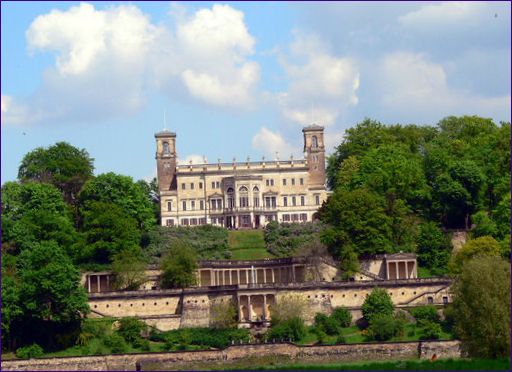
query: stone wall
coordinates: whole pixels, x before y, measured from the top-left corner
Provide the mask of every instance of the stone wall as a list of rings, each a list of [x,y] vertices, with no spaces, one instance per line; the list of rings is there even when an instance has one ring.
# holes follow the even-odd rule
[[[219,362],[226,363],[247,358],[255,358],[274,355],[286,357],[293,360],[322,361],[341,361],[345,362],[367,360],[406,359],[426,358],[431,359],[435,353],[435,358],[460,358],[460,347],[458,341],[426,341],[417,342],[348,344],[321,346],[297,346],[289,343],[273,344],[259,344],[231,346],[223,350],[214,350],[160,353],[128,354],[101,356],[75,357],[6,361],[2,361],[2,371],[32,371],[55,370],[60,371],[67,370],[71,371],[92,370],[135,370],[136,362],[142,366],[148,365],[179,369],[183,369],[192,363],[198,363]]]

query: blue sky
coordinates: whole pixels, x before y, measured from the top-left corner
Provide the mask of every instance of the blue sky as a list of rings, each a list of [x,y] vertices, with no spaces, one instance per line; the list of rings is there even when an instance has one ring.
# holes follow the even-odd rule
[[[167,127],[178,134],[177,146],[180,163],[199,162],[206,156],[209,162],[239,160],[281,157],[301,156],[301,128],[313,121],[326,127],[326,142],[330,152],[342,139],[344,130],[369,117],[387,123],[435,124],[447,115],[479,115],[499,121],[510,121],[511,11],[509,2],[366,2],[315,3],[197,2],[1,2],[1,89],[2,99],[1,148],[2,182],[16,179],[18,166],[24,154],[37,147],[65,141],[88,151],[95,160],[96,175],[110,171],[148,180],[155,175],[154,133],[164,128],[164,111],[167,118]]]

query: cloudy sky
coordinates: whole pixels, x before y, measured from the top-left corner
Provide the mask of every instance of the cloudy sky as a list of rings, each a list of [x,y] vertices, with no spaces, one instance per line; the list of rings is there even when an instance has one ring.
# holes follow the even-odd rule
[[[387,123],[434,124],[447,115],[475,114],[499,121],[510,121],[511,109],[511,8],[509,2],[328,3],[90,2],[1,2],[1,182],[15,179],[22,156],[34,148],[64,141],[88,150],[95,160],[96,174],[112,171],[146,180],[155,175],[154,134],[165,127],[176,132],[179,162],[201,161],[205,155],[209,162],[240,160],[281,157],[301,156],[301,127],[314,122],[326,126],[326,142],[330,151],[343,138],[343,131],[367,117]]]

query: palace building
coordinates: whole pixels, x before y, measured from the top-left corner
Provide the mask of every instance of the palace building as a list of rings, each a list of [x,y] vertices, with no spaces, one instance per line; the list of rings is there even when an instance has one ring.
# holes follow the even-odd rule
[[[286,161],[279,160],[251,162],[238,162],[209,164],[177,164],[176,133],[165,130],[155,134],[156,147],[157,176],[160,195],[161,221],[162,226],[193,226],[209,224],[231,228],[261,228],[271,221],[286,222],[304,222],[312,220],[314,214],[326,199],[328,194],[325,183],[325,153],[323,127],[316,125],[312,125],[302,129],[304,140],[304,159],[297,160],[292,157]]]

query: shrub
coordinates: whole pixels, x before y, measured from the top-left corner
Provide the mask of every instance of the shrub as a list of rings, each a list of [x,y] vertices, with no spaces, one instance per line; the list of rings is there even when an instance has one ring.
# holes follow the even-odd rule
[[[43,349],[38,344],[34,343],[34,344],[27,346],[21,347],[16,350],[16,357],[23,359],[37,358],[38,357],[42,356],[44,353]]]
[[[249,340],[249,331],[246,329],[221,329],[199,328],[189,328],[187,329],[181,329],[165,332],[163,332],[165,340],[165,350],[171,350],[191,345],[201,346],[217,348],[223,348],[228,346],[233,342],[237,342],[241,341],[246,342]]]
[[[315,327],[313,331],[317,338],[317,340],[319,344],[323,344],[324,343],[327,336],[325,332],[320,328],[319,327]]]
[[[442,330],[440,324],[429,321],[424,321],[421,334],[419,339],[426,340],[435,340],[440,338]]]
[[[164,333],[153,328],[152,328],[149,335],[149,339],[154,342],[164,342],[166,341],[166,337],[165,333]]]
[[[280,224],[276,222],[271,222],[266,225],[264,232],[264,238],[268,251],[278,257],[287,257],[292,256],[301,250],[308,251],[311,246],[322,246],[319,236],[323,225],[317,222],[299,223],[286,223]]]
[[[349,310],[346,309],[341,307],[335,307],[333,311],[331,315],[331,316],[338,324],[341,328],[349,327],[352,321],[352,316]]]
[[[411,313],[418,322],[428,321],[430,322],[439,323],[440,319],[439,315],[435,306],[431,305],[425,305],[427,306],[422,306],[411,309]]]
[[[314,320],[314,324],[316,328],[323,329],[325,332],[325,324],[327,321],[329,317],[326,314],[322,313],[316,313]]]
[[[227,302],[217,302],[213,303],[210,307],[210,326],[214,328],[220,329],[225,328],[235,328],[237,324],[237,312],[235,306],[231,300]]]
[[[128,347],[128,346],[124,338],[118,334],[117,333],[113,333],[113,334],[104,338],[104,342],[105,346],[109,347],[112,353],[123,353],[127,351]]]
[[[368,329],[370,338],[374,339],[378,341],[385,341],[391,339],[395,334],[395,322],[393,317],[387,314],[376,314],[371,317],[369,328]]]
[[[138,347],[135,345],[140,343],[141,335],[147,328],[146,324],[138,319],[133,317],[122,318],[119,322],[119,328],[116,332],[123,337],[125,341],[131,344],[136,347]]]
[[[340,329],[338,322],[333,318],[332,317],[328,317],[324,325],[325,329],[325,332],[329,335],[336,335],[339,333]]]
[[[336,343],[337,344],[342,344],[346,343],[346,339],[344,335],[340,334],[337,336]]]
[[[267,339],[279,339],[277,340],[286,339],[290,339],[293,341],[298,341],[303,338],[306,334],[306,330],[304,322],[300,317],[295,317],[290,319],[283,321],[272,327],[268,335]]]
[[[293,318],[302,318],[305,312],[306,306],[306,300],[302,297],[297,295],[291,294],[282,296],[275,304],[270,305],[271,319],[272,325],[276,325],[281,322],[289,320]]]
[[[151,349],[149,341],[146,339],[141,339],[139,344],[138,347],[143,351],[150,351]]]
[[[405,335],[405,330],[407,323],[408,325],[408,320],[406,315],[404,312],[400,311],[401,312],[397,312],[394,316],[395,330],[394,334],[397,336],[402,337]]]
[[[370,294],[366,296],[365,300],[362,306],[363,317],[370,323],[374,315],[386,315],[391,317],[393,313],[394,307],[391,299],[389,295],[385,289],[378,288],[374,288]]]

